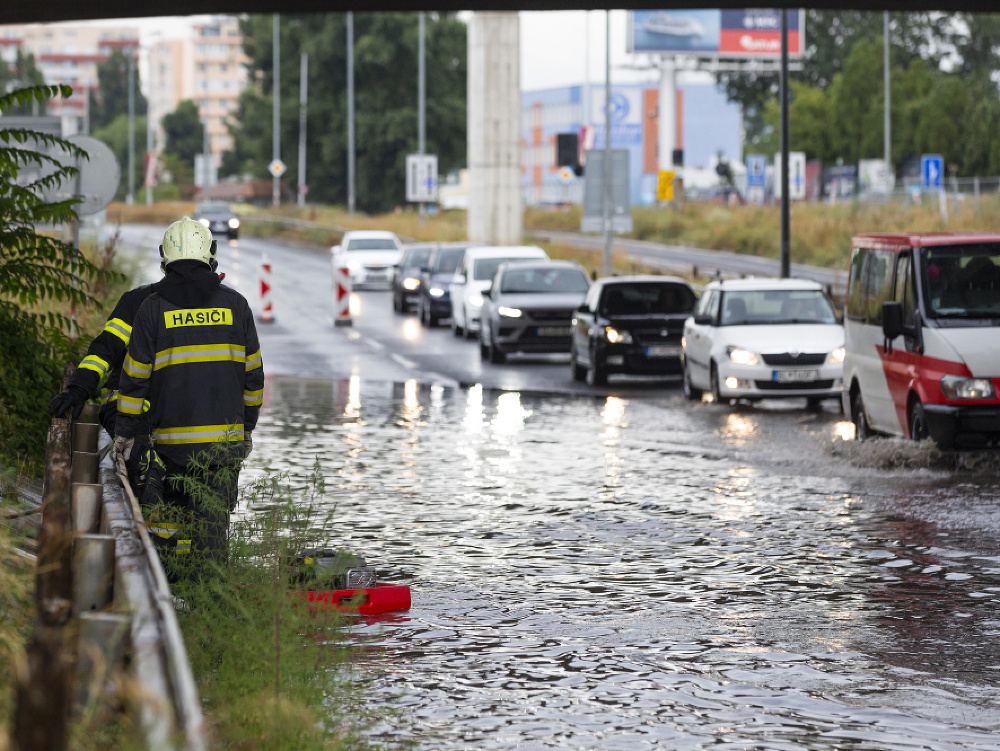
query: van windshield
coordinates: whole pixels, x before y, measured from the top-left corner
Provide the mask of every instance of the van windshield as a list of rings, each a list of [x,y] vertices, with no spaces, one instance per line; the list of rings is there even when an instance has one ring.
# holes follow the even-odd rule
[[[932,318],[981,318],[1000,317],[1000,244],[971,244],[927,248],[921,257],[921,276],[927,315]]]

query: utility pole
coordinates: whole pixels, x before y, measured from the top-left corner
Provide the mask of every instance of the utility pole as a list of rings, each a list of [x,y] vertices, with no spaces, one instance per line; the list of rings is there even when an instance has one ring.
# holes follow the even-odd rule
[[[784,7],[781,11],[781,62],[780,85],[780,104],[781,188],[780,219],[780,276],[787,279],[790,275],[790,227],[789,162],[789,84],[788,80],[789,66],[788,43],[788,11]]]
[[[348,108],[347,136],[348,142],[347,146],[348,168],[348,213],[353,214],[355,210],[355,153],[354,112],[354,69],[353,65],[354,51],[353,24],[353,12],[347,11],[347,86]]]
[[[147,101],[147,110],[146,114],[147,126],[147,140],[146,155],[144,175],[144,181],[146,193],[146,206],[153,205],[153,186],[150,171],[154,169],[154,163],[155,157],[153,152],[154,144],[153,118],[150,103],[152,96]]]
[[[306,190],[306,138],[307,116],[307,85],[308,63],[308,53],[304,52],[301,55],[300,78],[299,141],[298,152],[298,191],[297,202],[299,206],[304,206]]]
[[[889,13],[885,10],[883,19],[884,31],[884,158],[886,174],[886,200],[888,201],[891,187],[894,183],[894,172],[891,157],[891,119],[890,96],[890,50],[889,27]]]
[[[425,37],[425,14],[422,10],[418,15],[418,23],[419,27],[418,40],[418,154],[422,156],[425,152],[426,123],[425,119],[426,99]],[[418,206],[418,213],[419,223],[423,225],[425,208],[424,202],[421,201]]]
[[[208,119],[206,115],[203,125],[203,156],[202,163],[203,167],[202,174],[202,200],[205,201],[209,200],[210,174],[210,144],[208,124]]]
[[[135,174],[134,170],[135,154],[134,132],[135,110],[134,82],[135,62],[135,48],[131,47],[128,54],[128,181],[127,204],[131,206],[134,202],[135,184]]]
[[[274,161],[280,160],[280,53],[279,49],[280,41],[280,21],[279,14],[275,13],[273,17],[273,51],[272,65],[273,69],[272,112],[272,156]],[[275,207],[280,206],[280,176],[274,174],[272,182],[272,200]]]
[[[612,163],[611,138],[611,114],[612,110],[611,93],[611,85],[610,10],[606,10],[606,49],[605,114],[604,186],[603,215],[605,238],[603,263],[605,276],[610,276],[612,268],[612,229],[611,225],[612,181],[613,168]]]

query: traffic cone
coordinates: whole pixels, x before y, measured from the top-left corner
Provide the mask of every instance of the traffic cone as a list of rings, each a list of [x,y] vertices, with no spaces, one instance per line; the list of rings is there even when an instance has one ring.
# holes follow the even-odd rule
[[[260,277],[261,312],[258,320],[262,323],[274,323],[273,306],[271,298],[271,265],[266,254],[262,257]]]

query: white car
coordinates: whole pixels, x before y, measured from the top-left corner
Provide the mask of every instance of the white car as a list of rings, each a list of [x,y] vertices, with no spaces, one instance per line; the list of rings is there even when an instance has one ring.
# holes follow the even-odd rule
[[[810,281],[787,279],[744,279],[713,282],[706,286],[693,317],[685,322],[682,344],[684,394],[691,399],[700,399],[703,391],[710,391],[715,401],[754,400],[769,398],[805,397],[812,407],[827,398],[841,399],[844,353],[844,330],[833,305],[820,284]]]
[[[451,325],[453,333],[457,336],[464,334],[466,338],[473,338],[479,330],[484,299],[483,294],[490,286],[493,278],[500,264],[506,261],[523,260],[548,260],[548,255],[544,250],[536,246],[474,246],[466,250],[462,263],[449,287],[452,306]]]
[[[348,231],[344,233],[340,244],[330,248],[334,275],[339,268],[347,267],[352,287],[377,286],[392,287],[394,268],[400,261],[403,251],[403,246],[400,240],[393,232],[368,230],[369,231]]]

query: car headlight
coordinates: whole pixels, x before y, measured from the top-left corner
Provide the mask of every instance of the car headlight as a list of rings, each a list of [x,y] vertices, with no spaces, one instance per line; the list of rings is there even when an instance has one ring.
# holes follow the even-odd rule
[[[444,288],[434,286],[430,288],[428,292],[430,296],[437,298],[445,295],[446,291]]]
[[[230,229],[237,229],[240,224],[237,218],[233,217],[228,220],[228,225]]]
[[[831,364],[843,364],[845,357],[846,348],[842,346],[833,350],[828,357],[828,362]]]
[[[605,326],[605,337],[609,343],[616,344],[630,344],[633,340],[631,334],[627,331],[621,331],[610,326]]]
[[[729,346],[726,351],[728,356],[732,362],[741,365],[756,365],[760,362],[758,356],[753,352],[734,346]]]
[[[483,304],[484,299],[481,293],[477,292],[471,292],[466,298],[466,302],[470,307],[477,308],[481,308]]]
[[[989,399],[994,398],[994,390],[990,379],[971,378],[953,375],[946,375],[940,381],[942,389],[947,398],[954,399]]]
[[[201,218],[198,220],[204,227],[209,228],[210,226],[210,222],[211,221],[206,218]]]
[[[346,266],[349,270],[353,271],[357,271],[361,270],[362,266],[361,262],[356,259],[346,259]]]
[[[498,306],[497,310],[498,313],[501,317],[518,318],[522,316],[522,311],[519,309],[502,306]]]
[[[418,278],[408,277],[403,280],[402,285],[404,289],[411,291],[416,290],[420,285],[420,281]]]

